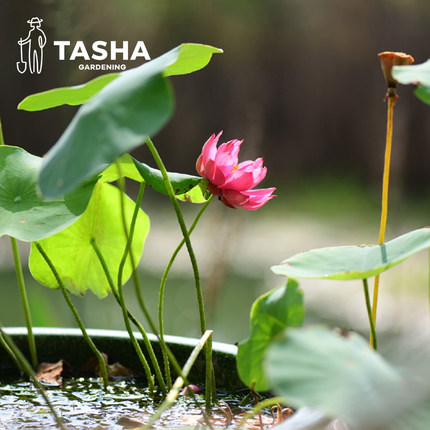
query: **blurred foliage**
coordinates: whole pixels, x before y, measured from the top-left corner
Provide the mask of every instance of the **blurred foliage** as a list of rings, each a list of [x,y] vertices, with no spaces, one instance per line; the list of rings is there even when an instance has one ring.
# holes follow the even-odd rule
[[[244,159],[263,155],[269,170],[266,186],[273,185],[282,180],[294,185],[310,174],[317,177],[325,172],[354,173],[362,182],[380,187],[385,129],[384,81],[376,53],[386,50],[404,51],[414,56],[417,64],[428,58],[430,2],[415,0],[264,0],[208,0],[204,2],[193,0],[129,0],[121,2],[110,0],[2,0],[0,7],[0,44],[5,61],[0,64],[0,114],[3,121],[6,144],[17,144],[38,155],[45,153],[57,140],[76,109],[67,107],[39,113],[17,112],[16,105],[28,94],[62,85],[72,85],[84,82],[101,73],[78,70],[79,61],[59,61],[55,50],[47,51],[42,76],[20,75],[15,66],[19,56],[17,41],[27,30],[25,22],[32,16],[41,16],[49,40],[83,40],[89,45],[96,40],[128,40],[132,47],[137,40],[144,40],[152,59],[182,42],[207,43],[224,49],[224,54],[218,57],[201,73],[173,81],[176,95],[176,109],[173,119],[155,139],[169,169],[193,174],[195,161],[205,140],[213,133],[223,129],[225,138],[245,138]],[[430,182],[428,168],[430,127],[429,108],[413,96],[411,87],[400,87],[400,98],[396,111],[392,174],[398,191],[407,193],[427,187]],[[143,147],[135,155],[142,161],[153,162]],[[126,63],[131,68],[138,64]]]

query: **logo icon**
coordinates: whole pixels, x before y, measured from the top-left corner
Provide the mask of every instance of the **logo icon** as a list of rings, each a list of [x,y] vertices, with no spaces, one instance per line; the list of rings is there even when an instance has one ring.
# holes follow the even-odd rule
[[[35,73],[40,74],[42,70],[43,62],[43,50],[47,40],[46,36],[41,28],[41,24],[43,20],[37,17],[34,17],[27,21],[31,27],[27,36],[25,39],[20,38],[18,41],[20,48],[20,61],[17,62],[17,71],[22,74],[26,72],[27,68],[31,74]]]

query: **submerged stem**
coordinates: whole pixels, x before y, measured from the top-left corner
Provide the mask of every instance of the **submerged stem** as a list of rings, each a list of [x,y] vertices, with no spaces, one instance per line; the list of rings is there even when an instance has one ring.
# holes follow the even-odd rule
[[[95,354],[98,360],[103,381],[104,387],[106,388],[108,384],[108,375],[106,363],[104,358],[93,342],[88,334],[76,308],[72,302],[61,278],[55,267],[50,259],[42,247],[39,242],[34,242],[36,247],[48,265],[56,280],[65,300],[67,304],[71,310],[76,321],[82,333],[84,338],[94,354]]]
[[[201,335],[203,335],[206,331],[206,321],[203,296],[200,280],[200,276],[196,258],[184,219],[177,200],[175,196],[173,188],[166,169],[160,156],[151,139],[147,136],[146,143],[162,175],[164,184],[175,213],[183,235],[193,270],[197,298],[199,311]],[[214,391],[214,381],[212,377],[213,373],[212,366],[212,356],[210,344],[211,338],[205,346],[206,368],[206,404],[208,408],[212,401],[212,394]]]
[[[391,155],[393,131],[393,116],[394,108],[397,97],[395,93],[388,95],[387,121],[386,140],[384,163],[383,183],[382,190],[381,221],[380,219],[379,244],[384,244],[388,211],[388,199],[389,185],[390,169]],[[372,309],[372,319],[374,327],[376,327],[376,321],[378,301],[380,275],[376,275],[374,281]],[[374,347],[374,339],[372,335],[370,337],[370,345]]]
[[[33,334],[32,325],[31,314],[26,290],[20,256],[18,248],[17,240],[10,236],[10,240],[14,259],[15,269],[21,300],[23,310],[26,323],[29,348],[30,355],[33,368],[36,369],[38,364],[37,353],[35,339]]]

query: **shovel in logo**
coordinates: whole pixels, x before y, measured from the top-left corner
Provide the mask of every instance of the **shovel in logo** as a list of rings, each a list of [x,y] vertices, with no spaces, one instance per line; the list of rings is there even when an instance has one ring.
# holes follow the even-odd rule
[[[25,72],[27,68],[27,61],[26,63],[23,59],[23,47],[22,49],[23,41],[21,37],[18,42],[18,43],[20,47],[20,61],[17,62],[17,69],[21,74],[25,73]]]

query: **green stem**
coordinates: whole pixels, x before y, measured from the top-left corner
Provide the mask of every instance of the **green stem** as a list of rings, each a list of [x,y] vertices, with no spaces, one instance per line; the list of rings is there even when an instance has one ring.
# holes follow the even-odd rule
[[[13,360],[15,363],[15,364],[20,371],[25,372],[25,370],[21,363],[17,358],[15,353],[14,352],[9,346],[5,339],[3,337],[1,333],[0,334],[0,344],[6,351]]]
[[[113,281],[106,263],[101,252],[93,240],[92,245],[98,257],[108,281],[112,292],[114,296],[117,301],[121,306],[120,300],[118,294],[115,290],[115,287]],[[139,330],[143,338],[148,351],[152,351],[153,355],[153,349],[151,344],[143,327],[129,310],[127,309],[128,317],[131,321]],[[178,375],[182,377],[186,384],[189,385],[189,382],[187,378],[182,372],[182,370],[174,355],[165,343],[166,353],[174,369]],[[153,332],[158,338],[160,341],[160,337],[157,332],[156,328],[150,320],[150,325]],[[200,407],[196,398],[195,399],[197,407]],[[154,358],[156,362],[156,359],[154,354]],[[169,390],[172,388],[170,386]]]
[[[28,336],[29,349],[30,353],[31,361],[33,368],[36,369],[38,364],[37,353],[35,339],[33,334],[32,325],[31,314],[26,290],[22,268],[22,266],[18,248],[17,240],[10,236],[11,245],[14,259],[15,269],[18,284],[21,300],[23,310],[25,318]]]
[[[103,257],[101,253],[96,244],[92,242],[95,251],[97,255],[105,273],[115,298],[120,304],[118,293],[115,291],[114,286],[109,270]],[[182,370],[180,366],[175,357],[166,344],[166,351],[170,361],[176,373],[183,378],[186,384],[189,385],[187,378],[182,374]],[[146,333],[141,325],[131,312],[127,309],[128,316],[133,323],[138,329],[142,335],[143,339],[147,339],[148,342],[150,342],[147,337]],[[155,326],[149,322],[152,330],[155,335],[160,339]],[[152,350],[152,346],[150,343],[150,348],[147,346],[148,350]]]
[[[174,210],[183,235],[193,270],[199,311],[201,334],[205,333],[206,329],[206,321],[203,297],[200,281],[200,277],[197,262],[184,219],[182,214],[166,169],[162,160],[151,139],[148,136],[146,143],[162,175],[166,189]],[[211,340],[206,344],[205,350],[206,362],[206,404],[208,408],[212,402],[212,394],[214,390],[213,386],[214,382],[212,376],[212,360],[211,349],[209,343]]]
[[[185,243],[185,239],[182,240],[177,247],[173,253],[167,265],[162,277],[159,290],[158,313],[158,318],[160,338],[160,345],[162,350],[167,382],[171,385],[170,368],[169,363],[168,356],[165,349],[166,345],[164,339],[164,314],[163,316],[164,305],[165,289],[167,281],[168,276],[172,266],[178,254],[182,248]],[[207,208],[214,198],[214,195],[211,195],[202,207],[196,216],[194,221],[188,231],[188,235],[190,236],[195,228],[201,217]]]
[[[24,370],[24,371],[32,381],[35,386],[45,401],[59,428],[65,430],[65,428],[60,417],[57,413],[49,399],[49,398],[41,383],[38,380],[34,371],[22,353],[12,340],[4,331],[0,326],[0,343],[4,346],[6,350],[11,356],[15,362],[19,363],[19,367]]]
[[[120,164],[116,162],[119,177],[118,181],[118,185],[120,192],[120,203],[121,215],[126,241],[126,249],[129,255],[132,266],[133,280],[138,283],[138,278],[134,277],[137,267],[131,247],[131,237],[129,233],[125,213],[125,203],[124,199],[125,193],[125,185],[124,178],[122,175]],[[124,323],[125,323],[127,331],[141,362],[146,362],[142,351],[138,342],[133,333],[128,316],[127,309],[124,296],[122,280],[122,271],[118,271],[118,294],[123,314]],[[150,391],[154,391],[155,389],[153,377],[147,374],[148,380],[148,384]],[[160,387],[163,391],[166,390],[164,382],[161,377],[160,380]],[[144,372],[148,372],[146,368]],[[137,210],[135,205],[135,212]],[[159,375],[161,376],[161,370]],[[157,366],[159,370],[158,363]]]
[[[163,412],[174,404],[185,381],[200,352],[204,346],[211,339],[213,331],[207,330],[203,335],[191,353],[184,366],[181,372],[181,376],[178,376],[176,380],[168,394],[163,402],[157,410],[151,417],[146,424],[144,428],[148,429],[152,427],[155,422],[160,418]]]
[[[124,210],[122,209],[122,214],[123,226],[127,241],[123,256],[120,263],[118,273],[118,285],[122,283],[123,270],[128,256],[129,254],[133,270],[132,271],[132,277],[135,290],[139,305],[146,319],[151,327],[151,330],[155,333],[155,325],[144,301],[141,291],[140,283],[137,269],[137,265],[133,254],[131,251],[131,247],[135,230],[135,226],[140,207],[142,200],[145,187],[145,183],[143,181],[140,186],[139,191],[131,221],[129,230],[128,231]],[[123,180],[119,180],[118,183],[119,188],[122,193],[121,198],[121,203],[123,209],[124,203],[123,197],[126,195],[125,190],[125,185]],[[121,167],[117,162],[117,167],[119,175],[122,179]]]
[[[98,360],[99,364],[104,386],[106,388],[108,384],[108,375],[107,368],[105,360],[100,352],[97,348],[88,334],[76,308],[72,302],[68,293],[55,267],[50,259],[42,247],[39,242],[34,242],[36,247],[48,265],[55,278],[66,302],[71,310],[76,321],[82,333],[84,338],[91,349],[96,356]]]
[[[375,325],[374,320],[372,314],[372,310],[369,292],[368,283],[367,279],[363,279],[363,283],[365,299],[368,318],[369,320],[371,334],[371,338],[373,341],[371,346],[376,350],[377,350],[377,339]]]
[[[151,343],[144,328],[129,310],[126,306],[127,318],[137,327],[141,335],[154,367],[156,375],[163,393],[167,392],[155,354]],[[111,291],[114,297],[123,310],[123,317],[124,315],[123,303],[125,307],[125,302],[122,302],[117,292],[109,270],[105,260],[99,248],[93,239],[91,243],[102,267],[111,289]],[[140,361],[147,377],[148,381],[152,379],[151,371],[148,363],[139,346],[138,345],[139,352],[136,348],[136,345],[133,343]]]
[[[118,273],[118,283],[122,283],[123,270],[128,256],[131,252],[131,246],[133,239],[135,228],[135,226],[140,207],[142,201],[145,188],[145,181],[140,184],[138,195],[136,200],[129,231],[126,231],[127,241],[122,258],[120,262]],[[139,286],[139,281],[135,285],[135,291],[138,298],[138,301],[144,313],[148,312],[143,300]],[[125,188],[124,181],[119,182],[120,191],[125,194]],[[117,164],[118,173],[121,175],[121,167]],[[123,223],[127,224],[126,223],[123,218]]]

